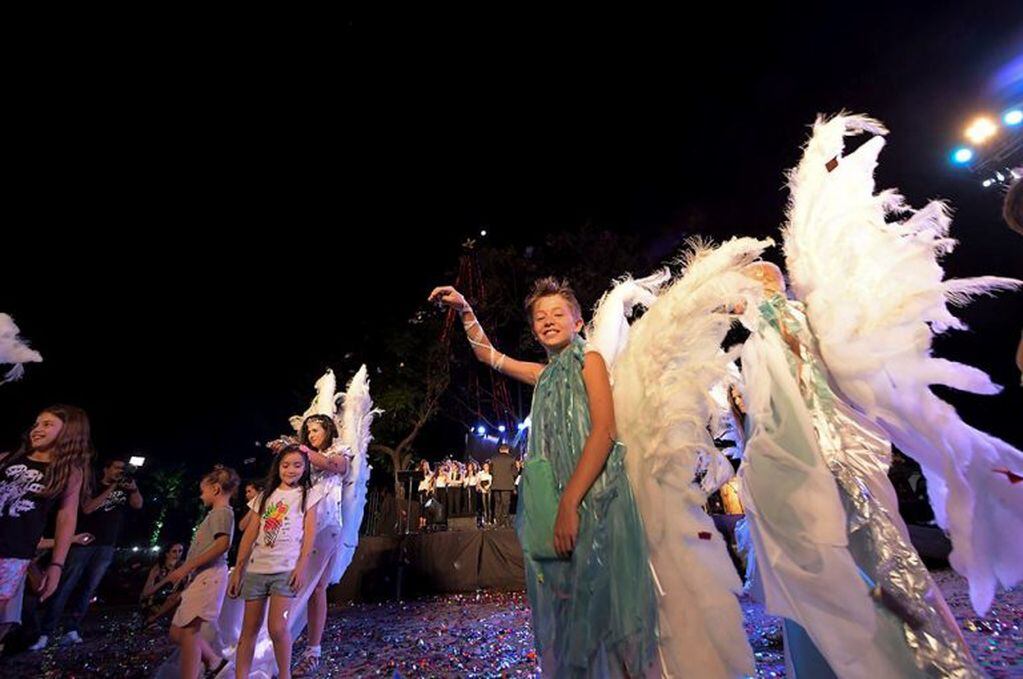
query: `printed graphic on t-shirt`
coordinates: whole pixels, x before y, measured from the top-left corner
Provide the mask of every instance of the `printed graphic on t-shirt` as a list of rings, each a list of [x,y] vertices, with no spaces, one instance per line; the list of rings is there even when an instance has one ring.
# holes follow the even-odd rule
[[[285,502],[279,500],[275,503],[267,505],[262,516],[264,535],[264,544],[268,547],[273,547],[277,540],[278,534],[283,525],[288,513],[289,507]]]
[[[40,493],[45,487],[41,482],[44,473],[36,469],[30,468],[23,464],[16,464],[7,468],[5,478],[0,481],[0,515],[5,513],[12,517],[17,517],[24,513],[29,512],[35,508],[35,502],[29,496]]]
[[[109,512],[126,503],[127,497],[125,493],[122,489],[118,488],[111,492],[103,503],[98,509],[98,511]]]

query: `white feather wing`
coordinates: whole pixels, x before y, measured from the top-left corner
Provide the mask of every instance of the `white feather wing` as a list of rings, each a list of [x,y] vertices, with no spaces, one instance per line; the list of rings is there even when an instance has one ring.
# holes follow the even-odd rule
[[[0,384],[20,379],[25,371],[22,364],[32,362],[42,362],[42,357],[40,353],[31,349],[24,339],[20,337],[20,331],[12,317],[4,313],[0,313],[0,365],[7,364],[13,365],[0,380]]]
[[[745,634],[742,613],[736,597],[742,586],[729,557],[723,540],[703,508],[707,493],[694,481],[700,461],[719,459],[709,428],[716,405],[710,394],[714,385],[727,377],[733,357],[719,349],[734,317],[722,311],[758,287],[738,270],[758,257],[771,242],[745,238],[731,240],[714,249],[698,246],[688,259],[684,274],[657,296],[643,317],[629,327],[620,306],[614,307],[619,318],[611,335],[624,343],[610,348],[617,431],[627,448],[626,466],[646,531],[652,571],[658,591],[662,672],[667,676],[735,677],[753,674],[752,653]],[[604,319],[600,308],[594,318]],[[615,300],[614,290],[606,298]]]
[[[374,409],[369,389],[367,367],[363,365],[351,380],[345,393],[339,396],[342,400],[342,410],[337,422],[342,443],[351,453],[350,468],[343,481],[342,502],[342,546],[335,560],[330,582],[337,583],[352,561],[358,543],[359,531],[362,523],[371,468],[368,459],[368,447],[372,439],[370,428],[374,417],[382,411]]]
[[[1003,536],[1023,534],[1023,486],[1011,484],[1005,471],[1023,475],[1023,455],[1011,446],[964,423],[953,408],[930,391],[930,385],[939,384],[974,393],[993,394],[1000,390],[981,370],[931,355],[933,335],[965,327],[950,311],[949,304],[963,304],[976,295],[1019,286],[1021,281],[998,277],[946,280],[939,259],[956,245],[948,236],[950,217],[945,204],[935,201],[913,211],[896,191],[875,192],[874,171],[884,140],[877,135],[844,157],[844,137],[865,131],[884,134],[882,125],[866,117],[840,115],[829,120],[818,119],[799,166],[789,174],[790,197],[787,223],[783,231],[787,267],[797,296],[803,300],[823,358],[840,392],[858,408],[881,425],[897,446],[923,466],[937,522],[951,534],[953,567],[969,579],[972,603],[980,614],[988,610],[998,584],[1009,588],[1023,579],[1023,543]]]

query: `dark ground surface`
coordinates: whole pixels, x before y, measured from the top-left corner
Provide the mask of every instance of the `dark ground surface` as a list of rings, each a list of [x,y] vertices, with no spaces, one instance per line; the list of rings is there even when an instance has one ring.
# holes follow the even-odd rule
[[[319,677],[399,676],[403,677],[504,676],[539,676],[529,620],[529,609],[523,593],[483,592],[476,594],[434,596],[413,601],[339,606],[331,609],[323,648],[324,660]],[[3,677],[84,678],[148,677],[172,650],[164,628],[140,632],[130,609],[112,608],[91,612],[82,631],[86,643],[72,647],[53,647],[38,653],[26,653],[3,659],[0,672]],[[988,616],[980,619],[971,611],[965,582],[949,570],[934,573],[957,618],[973,652],[992,677],[1023,677],[1023,592],[1020,588],[1000,594]],[[756,656],[758,677],[784,677],[781,633],[777,618],[766,615],[761,606],[743,599],[747,630]],[[298,651],[305,642],[300,638],[295,647]]]

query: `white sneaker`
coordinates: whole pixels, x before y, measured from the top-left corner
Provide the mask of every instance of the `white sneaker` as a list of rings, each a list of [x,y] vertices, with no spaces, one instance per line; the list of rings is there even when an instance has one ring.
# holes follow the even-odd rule
[[[45,649],[48,644],[49,640],[48,635],[41,635],[34,644],[30,646],[28,650],[33,651],[39,651]]]
[[[79,644],[83,643],[83,639],[82,639],[77,631],[71,631],[64,635],[62,640],[62,644],[66,645],[75,644]]]

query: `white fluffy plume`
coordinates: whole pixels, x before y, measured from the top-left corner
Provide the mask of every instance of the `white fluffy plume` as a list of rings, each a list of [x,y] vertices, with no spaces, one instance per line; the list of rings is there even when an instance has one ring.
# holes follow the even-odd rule
[[[980,369],[932,356],[933,335],[966,326],[950,312],[949,304],[962,305],[978,295],[1019,287],[1021,281],[996,277],[945,280],[939,260],[956,246],[949,234],[951,219],[946,205],[936,200],[915,211],[895,190],[875,192],[874,171],[885,140],[877,135],[844,157],[845,137],[863,132],[886,133],[880,123],[862,116],[840,115],[830,119],[818,118],[800,164],[789,175],[790,198],[783,245],[794,292],[804,303],[827,367],[844,397],[885,429],[892,442],[922,465],[938,524],[947,530],[953,543],[952,566],[969,579],[972,604],[979,614],[987,612],[998,585],[1009,587],[1023,580],[1023,542],[1005,537],[1023,535],[1023,486],[1010,484],[1007,472],[1023,475],[1023,452],[964,423],[953,408],[930,391],[930,385],[939,384],[974,393],[991,394],[1000,390]]]
[[[723,541],[703,507],[707,492],[694,482],[698,465],[723,460],[715,447],[710,430],[718,406],[710,394],[715,385],[728,377],[733,357],[719,348],[734,318],[724,310],[758,291],[759,285],[739,271],[757,258],[772,241],[739,237],[714,248],[695,242],[684,260],[684,273],[666,287],[663,272],[642,281],[623,280],[607,294],[595,314],[589,342],[605,357],[612,375],[617,428],[620,440],[627,446],[626,467],[644,523],[659,603],[661,667],[664,676],[736,677],[753,673],[752,653],[743,628],[742,613],[736,597],[742,587]],[[631,302],[649,307],[643,317],[630,326],[627,321]],[[719,483],[727,479],[732,467],[726,462],[713,468],[729,473],[714,476]]]
[[[42,362],[42,357],[40,353],[30,348],[26,341],[19,336],[20,332],[12,317],[4,313],[0,313],[0,364],[14,364],[0,380],[0,384],[20,379],[24,372],[23,364],[31,362]]]
[[[341,442],[351,452],[350,469],[344,480],[342,503],[342,547],[335,561],[331,582],[337,582],[352,561],[358,542],[359,531],[362,523],[371,468],[368,459],[368,448],[372,437],[370,431],[373,418],[382,411],[374,408],[370,394],[367,368],[364,364],[350,381],[347,390],[341,397],[342,412],[339,425]]]
[[[314,386],[316,394],[309,407],[302,416],[292,416],[289,420],[295,431],[299,431],[305,419],[316,414],[326,415],[334,420],[336,413],[336,402],[338,398],[335,394],[336,390],[336,379],[332,370],[328,368],[324,374],[317,381]]]

